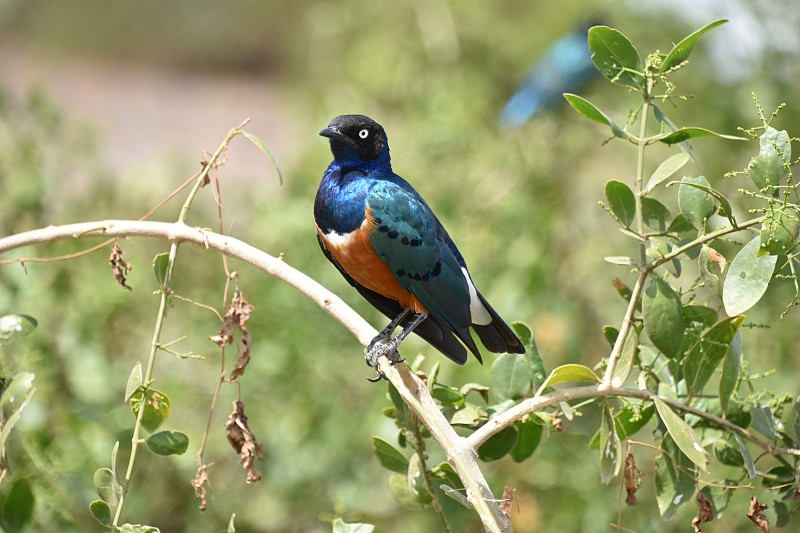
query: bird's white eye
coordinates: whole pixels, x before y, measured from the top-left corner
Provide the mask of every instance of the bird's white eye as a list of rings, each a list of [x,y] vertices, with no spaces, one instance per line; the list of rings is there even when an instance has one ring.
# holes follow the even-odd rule
[[[359,131],[358,135],[361,139],[365,139],[368,137],[369,133],[368,128],[367,130],[366,128]]]

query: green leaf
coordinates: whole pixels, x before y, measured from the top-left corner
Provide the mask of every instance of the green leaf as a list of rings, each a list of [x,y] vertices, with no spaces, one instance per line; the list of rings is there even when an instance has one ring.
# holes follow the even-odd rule
[[[697,260],[699,273],[704,286],[712,291],[717,295],[721,297],[722,293],[722,277],[727,263],[724,257],[719,252],[703,243],[700,249]]]
[[[98,495],[101,499],[111,507],[116,508],[123,491],[121,485],[110,468],[100,468],[95,471],[93,477],[93,482]]]
[[[463,490],[463,483],[451,465],[448,462],[444,461],[433,467],[432,472],[436,477],[444,481],[452,487]]]
[[[642,214],[643,222],[649,227],[655,230],[662,232],[666,230],[668,226],[667,221],[672,218],[670,211],[664,204],[652,198],[644,197],[642,200]]]
[[[464,404],[464,397],[458,389],[438,383],[434,383],[431,389],[432,396],[445,406],[452,406],[459,407]]]
[[[541,355],[530,328],[525,324],[521,322],[512,322],[512,328],[522,342],[526,350],[525,354],[528,359],[531,372],[531,379],[533,388],[537,387],[543,382],[547,375]]]
[[[530,393],[531,387],[531,369],[525,354],[521,354],[505,353],[496,358],[490,370],[490,378],[494,392],[502,399],[512,399],[517,400],[525,397]]]
[[[406,474],[394,473],[388,476],[387,484],[390,492],[395,499],[408,510],[421,510],[427,507],[420,503],[416,497],[410,492]]]
[[[423,470],[426,466],[421,462],[419,454],[415,454],[410,458],[407,475],[407,480],[410,493],[423,505],[427,506],[432,502],[433,498],[426,486],[424,476]]]
[[[171,406],[169,398],[164,393],[154,389],[147,388],[142,386],[133,393],[130,397],[129,402],[133,415],[137,418],[141,406],[144,405],[144,411],[141,421],[142,427],[149,432],[153,432],[160,427],[163,423],[170,416],[171,410]]]
[[[14,482],[4,500],[0,517],[0,521],[6,533],[16,533],[23,530],[32,517],[34,505],[34,496],[29,483],[26,479],[20,478]]]
[[[679,213],[672,221],[667,229],[668,233],[681,233],[695,230],[694,229],[693,226],[687,221],[683,215]]]
[[[731,140],[746,141],[747,138],[730,135],[717,133],[707,129],[696,127],[684,127],[676,130],[668,134],[662,134],[655,137],[654,139],[669,145],[685,142],[690,139],[706,137],[713,137]]]
[[[188,436],[181,432],[168,430],[159,432],[152,435],[146,440],[146,444],[152,453],[163,456],[174,455],[181,455],[186,452],[189,442]]]
[[[633,436],[649,422],[655,411],[653,404],[647,404],[638,409],[639,404],[629,404],[616,413],[614,419],[617,435],[620,440],[628,439]],[[590,441],[589,446],[590,449],[599,449],[601,432],[599,428]]]
[[[472,404],[466,403],[464,407],[455,411],[450,419],[451,425],[456,425],[468,427],[474,427],[487,419],[486,413]]]
[[[243,135],[260,149],[263,153],[269,157],[278,175],[280,184],[282,185],[284,181],[282,172],[275,155],[266,143],[258,137],[243,130],[240,130]]]
[[[638,345],[638,334],[635,328],[630,328],[622,348],[611,382],[613,387],[618,388],[623,386],[629,375],[632,368]]]
[[[714,198],[719,204],[719,215],[728,218],[732,225],[735,224],[732,207],[730,203],[723,194],[707,185],[698,180],[706,180],[702,176],[696,179],[688,178],[688,181],[676,182],[671,182],[667,185],[670,186],[676,183],[680,183],[681,187],[690,187],[706,193]]]
[[[716,323],[718,318],[718,314],[715,310],[705,306],[695,304],[691,304],[683,307],[684,318],[686,323],[699,323],[706,327],[710,327]]]
[[[701,338],[696,341],[687,355],[684,365],[684,377],[689,391],[693,396],[701,393],[704,387],[728,352],[731,344],[745,319],[745,316],[735,316],[721,321],[704,334]]]
[[[403,474],[407,474],[409,462],[403,454],[393,446],[379,437],[373,435],[373,445],[376,456],[383,467],[391,471]]]
[[[709,189],[710,185],[705,177],[701,176],[695,178],[689,177],[684,177],[679,188],[679,206],[681,213],[690,224],[697,229],[701,229],[705,227],[706,220],[715,212],[716,207],[713,196],[702,188]],[[702,187],[695,187],[692,185],[699,185]]]
[[[675,123],[665,115],[658,105],[653,104],[653,113],[655,118],[662,126],[662,127],[670,132],[674,132],[679,129]],[[678,144],[680,149],[694,160],[695,158],[692,148],[688,141],[684,141],[679,143]]]
[[[687,458],[705,472],[707,463],[706,453],[694,432],[688,424],[676,414],[659,397],[654,397],[654,403],[661,419],[664,423],[669,434],[674,442]]]
[[[515,425],[518,433],[518,437],[516,442],[510,453],[512,460],[517,463],[524,461],[532,455],[538,447],[541,442],[544,432],[544,426],[531,421],[525,422],[517,422]]]
[[[340,518],[335,518],[332,524],[333,528],[331,533],[372,533],[376,527],[372,524],[360,523],[346,523]]]
[[[654,278],[644,292],[642,307],[645,330],[652,343],[663,353],[671,358],[680,354],[685,329],[682,304],[679,296],[665,280],[658,278]]]
[[[127,523],[120,526],[119,531],[121,533],[160,533],[160,530],[156,527],[138,524],[131,524]]]
[[[742,354],[742,332],[740,328],[736,333],[725,356],[723,363],[722,372],[719,385],[719,391],[721,407],[724,415],[727,415],[731,397],[736,390],[737,385],[741,368]]]
[[[651,176],[646,187],[646,193],[650,192],[658,185],[670,177],[687,163],[691,159],[690,155],[684,152],[681,152],[673,155],[661,163]]]
[[[760,146],[759,154],[750,160],[747,170],[749,176],[758,189],[766,193],[771,192],[776,197],[779,191],[776,187],[788,176],[788,167],[791,163],[791,142],[787,131],[778,131],[768,125],[759,140]]]
[[[129,376],[126,386],[124,401],[128,401],[131,397],[143,384],[142,366],[140,361],[137,361],[134,366]]]
[[[637,89],[643,88],[644,83],[642,62],[637,50],[627,37],[617,30],[604,26],[595,26],[588,31],[588,40],[589,48],[592,53],[592,61],[604,77],[611,81]]]
[[[95,500],[90,503],[89,508],[90,512],[97,522],[98,522],[105,527],[110,527],[112,524],[111,510],[107,503],[101,500]]]
[[[600,465],[601,483],[608,485],[618,474],[622,464],[622,456],[621,443],[616,431],[614,420],[607,405],[603,409],[600,430]]]
[[[723,286],[723,302],[726,313],[730,316],[740,315],[755,305],[762,297],[766,291],[773,274],[778,257],[773,255],[758,256],[760,238],[756,237],[743,247],[732,261],[728,269]]]
[[[608,115],[602,111],[589,101],[577,95],[569,93],[564,93],[564,97],[573,109],[583,116],[588,119],[608,126],[611,130],[613,135],[619,138],[626,139],[632,136],[627,132],[616,122]]]
[[[518,439],[518,434],[515,426],[510,426],[505,428],[488,439],[485,443],[481,445],[477,451],[478,457],[485,462],[490,462],[500,459],[509,453],[514,447]]]
[[[387,384],[389,397],[395,408],[398,422],[404,427],[410,427],[410,413],[408,407],[395,387],[390,383]]]
[[[231,517],[230,517],[226,533],[235,533],[235,523],[236,513],[232,513]]]
[[[666,452],[657,456],[655,462],[655,486],[657,502],[662,518],[666,520],[672,517],[681,505],[691,500],[695,490],[695,483],[693,479],[697,472],[694,466],[676,445],[672,438],[668,434],[662,441],[660,448]]]
[[[685,61],[688,57],[700,38],[708,31],[718,26],[727,22],[727,20],[717,20],[706,25],[692,33],[677,43],[667,55],[662,62],[661,68],[661,72],[665,72]]]
[[[757,474],[754,463],[753,459],[743,439],[736,433],[734,433],[733,436],[739,446],[744,462],[746,469],[751,480],[757,479]]]
[[[611,210],[624,227],[629,227],[635,219],[636,209],[634,192],[625,184],[615,180],[609,180],[605,187],[605,192]]]
[[[32,399],[35,390],[33,383],[35,377],[33,373],[27,372],[21,372],[14,375],[10,383],[6,385],[0,397],[0,438],[0,458],[4,457],[5,445],[15,424],[21,419],[22,412]]]
[[[154,257],[152,265],[155,278],[159,287],[163,290],[166,285],[166,280],[169,263],[169,253],[159,253]]]
[[[800,214],[795,206],[788,205],[780,205],[769,209],[764,217],[759,237],[760,241],[759,255],[779,255],[789,253],[795,247],[800,227]]]
[[[738,445],[731,445],[732,437],[728,439],[720,438],[714,442],[713,450],[715,456],[719,462],[727,466],[740,467],[744,467],[744,459]]]
[[[38,322],[31,316],[19,314],[10,314],[0,317],[0,346],[8,345],[18,341],[30,334],[37,328]]]
[[[777,440],[779,436],[777,430],[776,424],[770,408],[765,406],[766,407],[754,407],[750,409],[751,419],[751,427],[772,441]]]
[[[554,369],[545,381],[541,385],[535,396],[541,395],[542,391],[548,387],[563,383],[580,382],[584,382],[588,381],[597,383],[601,383],[601,379],[589,368],[583,365],[577,364],[565,364]]]

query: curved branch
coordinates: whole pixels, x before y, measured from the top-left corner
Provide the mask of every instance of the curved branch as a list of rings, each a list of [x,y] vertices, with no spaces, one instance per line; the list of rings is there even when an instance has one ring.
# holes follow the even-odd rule
[[[589,386],[558,390],[548,394],[527,399],[490,420],[466,439],[475,450],[492,436],[520,419],[525,415],[562,402],[592,398],[611,397],[620,397],[635,398],[652,401],[657,397],[674,409],[692,414],[709,421],[729,431],[737,434],[773,455],[787,455],[800,456],[800,449],[775,446],[743,428],[723,418],[677,401],[659,396],[647,390],[620,388],[610,388],[602,384],[595,386]]]
[[[173,223],[147,221],[107,220],[48,227],[0,238],[0,254],[25,246],[79,238],[102,237],[106,238],[149,237],[165,239],[175,243],[187,242],[218,251],[228,256],[242,260],[297,289],[341,323],[366,347],[378,332],[337,296],[313,279],[282,261],[238,239],[198,228],[190,227],[181,222]],[[380,361],[380,368],[400,393],[404,400],[428,429],[444,452],[465,486],[468,498],[478,513],[486,530],[493,533],[511,532],[510,521],[495,500],[477,463],[476,448],[471,447],[467,439],[456,434],[431,396],[426,385],[404,364],[391,365],[384,356]]]

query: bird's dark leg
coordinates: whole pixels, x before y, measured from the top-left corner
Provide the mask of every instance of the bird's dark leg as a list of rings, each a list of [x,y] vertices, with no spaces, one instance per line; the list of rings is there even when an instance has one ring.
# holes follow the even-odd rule
[[[410,311],[405,309],[389,326],[370,343],[367,354],[366,359],[368,366],[375,368],[378,374],[375,378],[368,378],[369,381],[375,382],[385,377],[378,368],[378,361],[380,357],[385,355],[393,365],[402,361],[397,351],[400,344],[411,332],[429,316],[427,312],[416,314],[413,319],[409,322],[397,336],[386,342],[386,337],[380,338],[389,329],[389,335],[406,316]]]
[[[411,311],[406,308],[396,317],[375,337],[371,341],[367,348],[367,353],[371,352],[374,346],[378,343],[384,342],[389,339],[390,339],[392,334],[397,327],[408,315]],[[369,360],[367,360],[367,365],[371,366]]]

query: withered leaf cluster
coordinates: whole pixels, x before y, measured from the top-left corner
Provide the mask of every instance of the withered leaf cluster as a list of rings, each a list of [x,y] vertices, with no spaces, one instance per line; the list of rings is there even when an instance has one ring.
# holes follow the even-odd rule
[[[114,277],[120,286],[128,290],[132,290],[132,287],[127,284],[126,276],[130,273],[132,267],[123,257],[123,252],[119,245],[116,242],[113,246],[108,262],[111,267]]]
[[[233,403],[233,410],[226,423],[226,430],[228,441],[234,449],[240,456],[240,462],[247,471],[247,475],[246,482],[249,483],[261,480],[261,475],[254,465],[255,459],[263,460],[264,454],[262,445],[258,442],[247,424],[247,418],[244,413],[244,404],[238,400]]]
[[[242,293],[237,286],[230,306],[224,317],[223,325],[218,334],[208,337],[220,347],[233,342],[236,329],[241,330],[241,337],[239,357],[229,378],[230,380],[234,380],[243,374],[250,359],[250,347],[251,335],[247,327],[247,323],[253,311],[253,306],[246,301]]]

